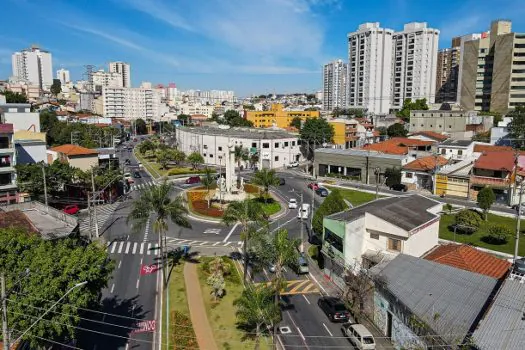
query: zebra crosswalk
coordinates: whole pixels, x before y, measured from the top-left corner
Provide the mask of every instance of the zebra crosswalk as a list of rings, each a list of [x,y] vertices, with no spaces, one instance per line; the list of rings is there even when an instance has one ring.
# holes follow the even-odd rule
[[[107,249],[110,254],[134,254],[145,255],[159,255],[159,247],[158,243],[144,242],[120,241],[114,241],[109,243]]]
[[[116,209],[120,203],[116,201],[115,203],[102,205],[96,207],[97,217],[97,222],[100,230],[106,222]],[[90,229],[90,216],[86,215],[85,217],[79,219],[79,229],[81,234],[88,234]],[[94,221],[93,223],[94,226]],[[94,220],[94,216],[93,219]]]
[[[234,248],[238,247],[242,247],[243,243],[242,241],[205,241],[186,239],[171,238],[167,238],[167,244],[174,246],[181,246],[185,245],[195,247],[203,246],[212,247],[230,247]]]
[[[139,190],[145,189],[155,184],[155,182],[153,181],[148,181],[143,183],[137,184],[132,184],[130,187],[130,191]]]

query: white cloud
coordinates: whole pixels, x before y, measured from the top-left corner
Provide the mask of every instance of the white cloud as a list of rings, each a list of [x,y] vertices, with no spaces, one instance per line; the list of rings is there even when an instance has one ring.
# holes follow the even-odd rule
[[[171,7],[161,1],[155,0],[150,0],[146,1],[140,0],[114,0],[120,4],[126,4],[134,9],[147,14],[154,18],[164,22],[175,28],[185,29],[189,31],[193,30],[192,26],[182,17],[174,7]]]

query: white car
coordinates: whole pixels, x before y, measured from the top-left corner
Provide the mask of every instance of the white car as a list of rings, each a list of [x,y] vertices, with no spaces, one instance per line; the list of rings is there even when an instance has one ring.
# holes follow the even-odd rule
[[[295,161],[293,162],[292,162],[287,166],[291,168],[293,167],[297,167],[299,166],[299,162]]]
[[[288,208],[291,209],[297,209],[297,200],[294,198],[290,198],[288,205]]]

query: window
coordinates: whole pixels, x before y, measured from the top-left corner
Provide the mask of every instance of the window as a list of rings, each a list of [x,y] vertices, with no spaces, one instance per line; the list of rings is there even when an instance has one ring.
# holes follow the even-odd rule
[[[209,157],[212,158],[215,156],[213,154],[209,154]]]
[[[328,243],[335,249],[342,253],[343,253],[343,242],[342,238],[336,235],[336,234],[325,227],[325,241]]]
[[[218,149],[218,151],[222,151],[222,146],[219,146]]]
[[[462,150],[458,150],[457,154],[459,155],[457,156],[461,156],[463,154]]]
[[[289,142],[284,142],[284,146],[282,147],[288,147],[289,146]]]
[[[277,142],[274,143],[274,148],[278,148],[279,147],[279,143]]]
[[[274,161],[279,161],[279,156],[275,156],[274,159]]]
[[[270,148],[269,143],[263,143],[262,146],[262,148],[269,148],[269,146]]]
[[[451,127],[453,126],[449,125],[449,129],[453,128]]]
[[[206,149],[209,147],[206,145],[204,145],[203,148]]]
[[[370,238],[372,239],[379,240],[379,234],[375,233],[370,233]]]
[[[252,142],[251,146],[252,148],[256,148],[257,146],[255,142]]]
[[[296,142],[294,141],[292,141],[292,146],[293,148],[296,144]]]
[[[446,154],[446,149],[441,149],[441,154],[444,155]]]
[[[397,239],[388,238],[388,248],[386,249],[393,251],[401,252],[401,241]]]
[[[406,178],[413,178],[413,173],[407,172],[406,174]]]

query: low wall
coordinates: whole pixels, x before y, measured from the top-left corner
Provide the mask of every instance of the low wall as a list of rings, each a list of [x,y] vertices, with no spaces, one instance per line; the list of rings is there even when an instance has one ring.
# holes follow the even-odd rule
[[[77,218],[54,208],[37,201],[31,201],[3,206],[2,205],[2,210],[5,211],[21,210],[22,211],[33,210],[37,210],[41,212],[46,213],[53,217],[57,219],[65,222],[73,227],[77,226],[78,222]]]

